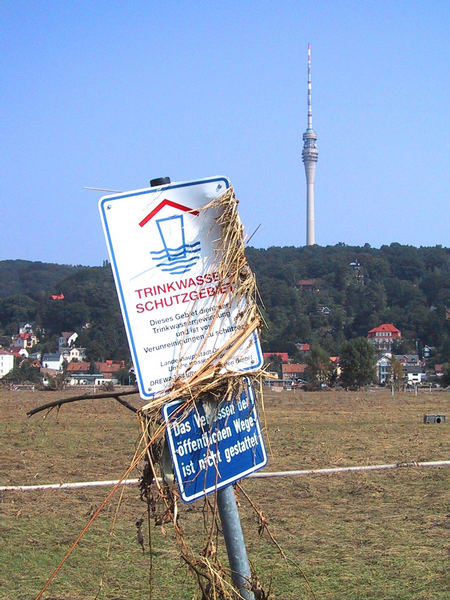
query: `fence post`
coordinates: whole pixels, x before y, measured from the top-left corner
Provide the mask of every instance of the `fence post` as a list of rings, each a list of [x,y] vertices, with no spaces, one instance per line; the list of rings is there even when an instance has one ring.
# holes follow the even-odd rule
[[[254,594],[251,590],[251,573],[244,541],[243,534],[238,511],[233,486],[230,485],[217,491],[217,497],[218,509],[222,525],[223,531],[233,582],[241,595],[246,600],[255,600]]]

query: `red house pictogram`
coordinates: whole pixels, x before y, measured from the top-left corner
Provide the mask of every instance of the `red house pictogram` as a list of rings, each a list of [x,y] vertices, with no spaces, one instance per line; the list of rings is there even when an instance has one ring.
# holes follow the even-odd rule
[[[140,221],[139,226],[142,227],[152,219],[160,210],[166,206],[170,206],[173,208],[186,212],[190,213],[196,216],[199,216],[199,211],[190,208],[167,199],[164,199],[161,203],[150,212],[145,218]]]

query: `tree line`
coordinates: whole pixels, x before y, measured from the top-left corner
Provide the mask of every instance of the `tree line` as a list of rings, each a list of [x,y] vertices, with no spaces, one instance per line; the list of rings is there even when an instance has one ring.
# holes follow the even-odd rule
[[[450,304],[450,251],[442,246],[417,248],[395,243],[379,248],[347,246],[343,244],[325,247],[315,246],[258,249],[248,248],[247,254],[250,265],[256,275],[263,313],[267,326],[261,334],[265,351],[287,351],[293,357],[299,356],[298,343],[302,342],[322,347],[331,355],[337,355],[344,342],[359,337],[366,337],[369,330],[383,323],[392,323],[402,331],[402,339],[394,350],[399,353],[421,353],[425,345],[434,347],[434,362],[447,362],[450,357],[450,325],[448,308]],[[299,285],[299,281],[312,280],[312,288]]]
[[[294,360],[302,358],[299,344],[306,343],[321,348],[330,355],[338,355],[346,341],[366,337],[368,330],[384,322],[392,323],[402,331],[402,339],[395,349],[398,353],[412,352],[420,354],[424,345],[433,346],[434,362],[448,362],[450,358],[449,314],[450,300],[450,250],[440,246],[419,248],[395,243],[379,248],[347,246],[343,243],[334,246],[274,247],[266,249],[247,248],[247,258],[257,280],[261,308],[266,325],[260,335],[264,352],[288,352]],[[89,361],[129,359],[129,352],[110,266],[90,267],[10,260],[0,262],[0,344],[7,348],[21,321],[32,322],[40,340],[39,349],[45,352],[55,351],[60,331],[78,331],[77,345],[87,348]],[[50,296],[63,294],[64,300],[53,300]],[[298,285],[305,280],[313,282],[310,286]]]

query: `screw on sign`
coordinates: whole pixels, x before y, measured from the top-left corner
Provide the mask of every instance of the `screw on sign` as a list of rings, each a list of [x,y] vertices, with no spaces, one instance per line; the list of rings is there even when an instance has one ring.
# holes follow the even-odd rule
[[[181,496],[188,503],[215,491],[234,585],[245,600],[252,600],[251,576],[232,483],[263,467],[267,460],[250,381],[242,376],[262,369],[263,359],[257,332],[256,303],[249,303],[249,289],[239,283],[250,275],[243,253],[242,230],[230,181],[224,176],[173,184],[166,177],[151,181],[156,187],[103,197],[98,203],[141,399],[151,401],[142,407],[142,411],[154,410],[159,400],[166,426],[167,439]],[[218,377],[239,378],[239,393],[225,402],[208,401],[200,391],[213,389]],[[230,248],[235,242],[239,248],[231,276],[224,275]],[[224,226],[226,210],[220,200],[226,199],[234,229]],[[197,401],[186,401],[192,389],[198,390]],[[237,235],[227,237],[231,230]]]

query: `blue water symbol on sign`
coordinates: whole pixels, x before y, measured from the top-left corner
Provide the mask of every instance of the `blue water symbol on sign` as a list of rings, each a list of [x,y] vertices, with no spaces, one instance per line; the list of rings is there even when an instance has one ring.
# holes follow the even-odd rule
[[[167,425],[167,439],[181,496],[185,502],[190,502],[204,496],[247,476],[267,465],[267,456],[256,410],[254,392],[249,380],[245,377],[243,389],[239,396],[230,401],[223,401],[219,404],[213,401],[199,402],[183,413],[183,403],[178,401],[169,403],[162,408],[163,417]]]
[[[184,219],[183,215],[176,215],[156,220],[156,224],[163,244],[163,249],[159,251],[151,251],[152,259],[157,262],[157,267],[173,275],[177,275],[185,273],[189,271],[199,258],[201,249],[199,241],[190,244],[186,244],[185,235]]]

